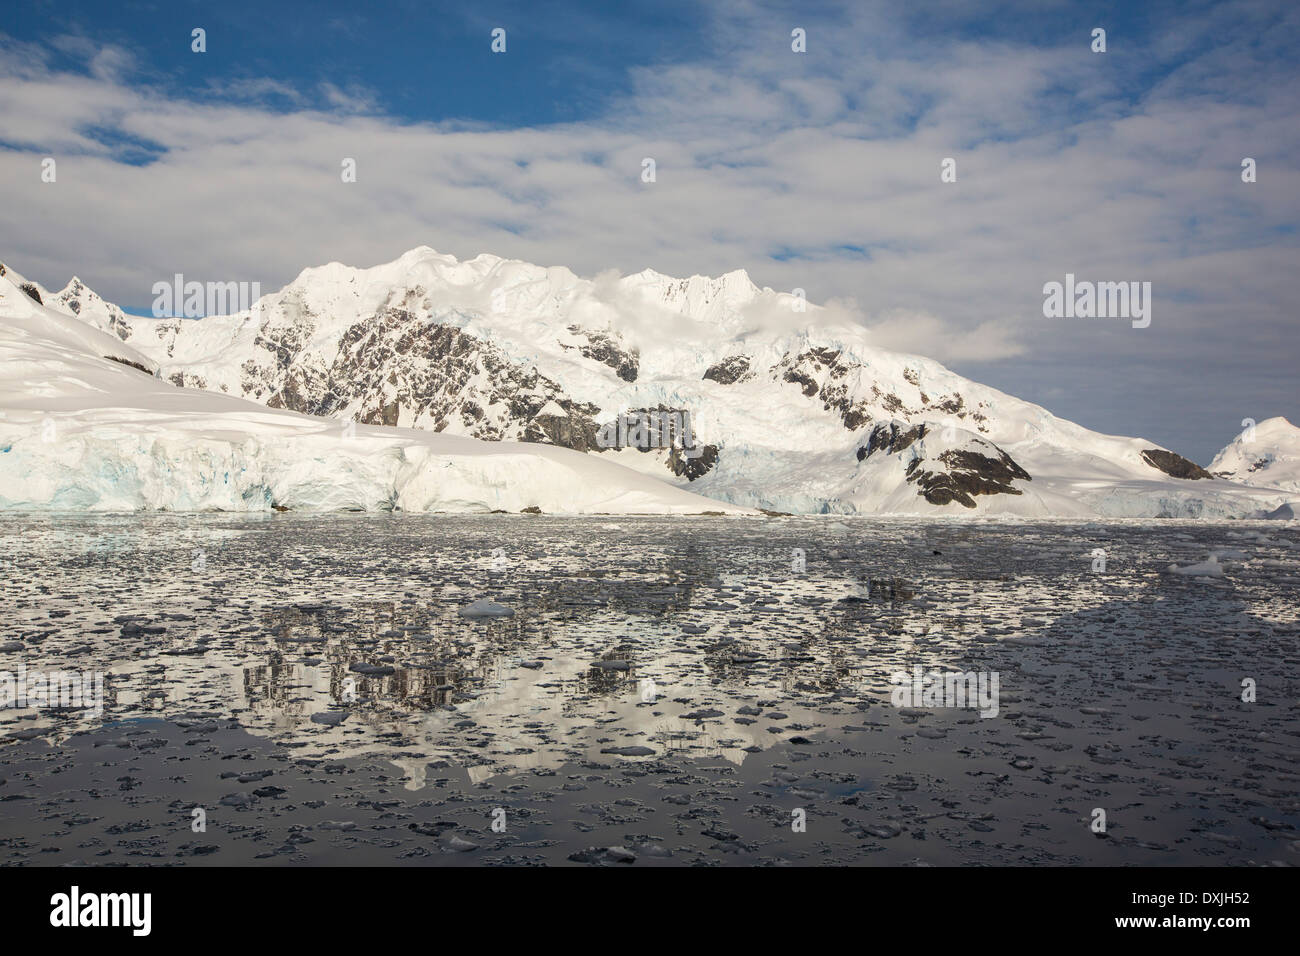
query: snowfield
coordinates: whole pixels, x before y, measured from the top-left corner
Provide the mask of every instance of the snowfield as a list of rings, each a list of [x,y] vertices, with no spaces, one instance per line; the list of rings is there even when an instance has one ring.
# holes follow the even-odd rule
[[[1231,443],[1219,452],[1207,470],[1213,473],[1241,483],[1284,489],[1288,491],[1300,493],[1300,429],[1281,416],[1264,420],[1253,428],[1247,428]]]
[[[549,445],[483,441],[410,429],[354,425],[273,409],[231,396],[174,386],[150,374],[158,365],[115,336],[38,303],[19,287],[27,281],[9,269],[0,279],[0,508],[24,510],[111,511],[160,510],[195,511],[338,510],[342,509],[471,512],[539,510],[547,514],[742,512],[605,460]],[[27,283],[48,302],[49,292]]]
[[[586,280],[567,270],[481,255],[465,262],[422,246],[387,264],[361,270],[336,263],[309,269],[246,312],[195,319],[129,317],[76,278],[40,307],[7,283],[2,320],[9,326],[35,308],[62,362],[90,362],[83,388],[65,382],[75,413],[59,418],[60,390],[43,396],[44,374],[16,383],[4,400],[7,421],[33,428],[40,422],[20,413],[52,413],[62,439],[50,447],[20,449],[26,482],[0,495],[11,507],[342,508],[431,510],[692,511],[761,508],[794,513],[1221,518],[1284,515],[1299,496],[1300,430],[1260,425],[1260,435],[1277,439],[1268,470],[1219,456],[1215,476],[1148,440],[1096,433],[1022,400],[961,377],[930,359],[878,349],[865,328],[791,295],[755,286],[744,272],[677,279],[650,272]],[[631,409],[686,409],[707,455],[685,464],[668,451],[597,447],[597,426]],[[162,383],[126,366],[105,370],[108,353],[157,371]],[[132,395],[121,416],[84,406],[101,390],[111,408]],[[357,420],[356,439],[340,440],[341,420]],[[0,474],[18,474],[17,460],[0,456]]]

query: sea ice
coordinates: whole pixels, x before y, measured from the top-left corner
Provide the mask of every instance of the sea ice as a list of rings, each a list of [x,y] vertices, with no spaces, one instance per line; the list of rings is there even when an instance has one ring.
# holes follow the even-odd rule
[[[511,617],[515,613],[513,609],[484,598],[475,601],[459,609],[458,613],[461,617],[470,618],[492,618]]]

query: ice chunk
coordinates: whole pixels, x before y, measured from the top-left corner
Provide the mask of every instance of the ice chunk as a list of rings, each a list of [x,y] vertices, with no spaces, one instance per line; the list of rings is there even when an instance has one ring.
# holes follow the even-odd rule
[[[470,618],[497,618],[510,617],[515,614],[513,609],[484,598],[475,601],[459,609],[458,613],[461,617]]]
[[[1223,568],[1212,554],[1207,561],[1200,563],[1181,567],[1171,564],[1168,569],[1171,573],[1188,576],[1199,577],[1211,577],[1220,578],[1224,576]]]

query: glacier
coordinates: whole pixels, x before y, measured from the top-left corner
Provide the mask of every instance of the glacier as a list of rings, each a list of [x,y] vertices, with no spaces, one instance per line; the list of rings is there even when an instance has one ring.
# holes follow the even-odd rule
[[[652,514],[747,513],[747,509],[721,504],[611,461],[550,445],[485,441],[407,428],[355,425],[265,407],[237,397],[175,386],[157,377],[158,364],[112,334],[41,303],[50,294],[8,268],[0,270],[0,509],[39,511],[139,511],[393,510],[431,512],[522,512],[529,508],[556,514]]]
[[[271,415],[234,445],[197,426],[183,434],[108,432],[100,421],[93,437],[132,450],[89,495],[103,507],[295,507],[427,510],[608,510],[679,508],[634,498],[664,496],[666,487],[712,500],[682,499],[682,509],[802,513],[1041,517],[1248,517],[1274,513],[1298,498],[1294,488],[1260,475],[1208,472],[1149,440],[1096,433],[1029,403],[962,377],[933,360],[875,347],[868,330],[838,313],[792,294],[757,287],[743,271],[678,279],[647,270],[630,276],[584,279],[567,270],[483,255],[463,261],[421,246],[386,264],[360,269],[337,263],[306,269],[283,289],[263,296],[250,310],[198,319],[131,317],[74,277],[60,293],[41,292],[50,311],[105,337],[95,346],[183,388],[167,402],[215,402],[207,414],[220,421],[222,402],[245,400],[231,416]],[[670,452],[596,448],[598,425],[632,409],[688,409],[698,437],[712,451],[703,468],[688,471]],[[588,461],[638,473],[651,484],[597,501],[552,488],[548,507],[515,492],[518,486],[563,486],[558,445],[584,452]],[[318,434],[295,433],[292,453],[277,439],[290,411],[311,414]],[[337,419],[358,420],[356,446],[336,442]],[[916,434],[900,447],[879,447],[879,435]],[[81,453],[92,462],[106,454],[102,444]],[[158,454],[172,469],[143,463]],[[61,458],[32,464],[56,469]],[[32,500],[54,500],[48,487]]]

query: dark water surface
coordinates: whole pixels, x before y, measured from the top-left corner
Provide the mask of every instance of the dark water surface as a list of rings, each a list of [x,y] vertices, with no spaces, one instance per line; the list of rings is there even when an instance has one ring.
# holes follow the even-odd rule
[[[899,520],[381,516],[9,516],[0,519],[0,672],[103,671],[104,711],[0,708],[0,862],[8,864],[491,864],[580,862],[622,865],[841,863],[904,864],[1297,864],[1300,852],[1300,526],[1274,523],[974,524]],[[998,674],[998,716],[962,709],[893,706],[889,675],[915,667]],[[512,618],[467,619],[458,611],[483,597],[514,609]],[[1219,550],[1223,577],[1172,575],[1167,567],[1202,562]],[[1242,702],[1244,679],[1255,681],[1256,701]],[[1096,809],[1105,811],[1106,833],[1092,832]],[[1095,548],[1106,551],[1105,571],[1093,571]],[[192,829],[196,807],[206,814],[206,831]]]

